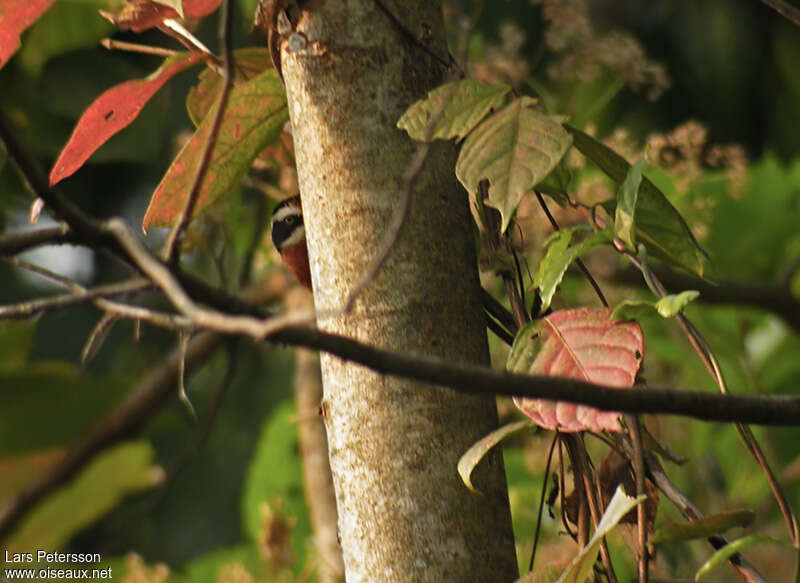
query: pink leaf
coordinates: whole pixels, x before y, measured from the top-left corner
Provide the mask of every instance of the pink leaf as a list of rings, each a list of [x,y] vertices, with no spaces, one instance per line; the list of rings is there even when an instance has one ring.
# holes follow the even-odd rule
[[[558,311],[544,318],[533,321],[518,334],[508,359],[507,368],[514,372],[567,377],[619,388],[628,388],[632,386],[641,363],[643,352],[643,337],[640,327],[635,322],[621,322],[611,319],[611,309],[597,309],[580,308]],[[515,404],[536,423],[546,429],[565,432],[590,431],[619,431],[618,417],[621,413],[604,411],[578,404],[526,398],[514,398]]]
[[[203,57],[197,54],[183,53],[166,60],[158,70],[145,79],[127,81],[106,91],[91,104],[80,118],[70,138],[55,163],[50,174],[50,184],[53,185],[77,171],[94,152],[110,138],[133,122],[150,98],[174,75],[200,61]]]
[[[0,0],[0,69],[4,66],[20,45],[19,38],[22,32],[35,22],[55,0]]]

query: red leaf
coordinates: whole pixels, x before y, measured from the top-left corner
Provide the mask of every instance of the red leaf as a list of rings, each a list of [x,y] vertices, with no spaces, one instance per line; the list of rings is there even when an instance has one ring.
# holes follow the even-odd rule
[[[77,171],[92,154],[110,138],[133,122],[150,98],[173,76],[200,61],[203,57],[197,54],[183,53],[166,60],[159,69],[145,79],[127,81],[111,88],[98,97],[81,116],[70,138],[55,163],[50,174],[50,184],[53,185]]]
[[[116,15],[101,10],[102,15],[121,29],[129,29],[137,33],[160,25],[164,20],[179,18],[178,13],[170,7],[147,0],[130,0]],[[183,0],[183,11],[186,18],[200,19],[206,16],[217,9],[222,0]]]
[[[55,0],[0,0],[0,69],[4,66],[20,45],[20,34],[37,20]]]
[[[628,388],[632,386],[641,363],[643,352],[643,337],[640,327],[634,322],[621,322],[611,319],[611,309],[578,309],[558,311],[527,326],[518,334],[508,360],[507,368],[515,372],[567,377],[620,388]],[[549,430],[558,429],[562,432],[620,430],[617,418],[621,413],[602,411],[579,404],[526,398],[514,398],[516,405],[537,424]]]

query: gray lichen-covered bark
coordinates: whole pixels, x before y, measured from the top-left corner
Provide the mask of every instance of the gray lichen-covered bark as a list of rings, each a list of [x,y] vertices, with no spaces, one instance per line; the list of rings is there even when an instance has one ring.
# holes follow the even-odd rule
[[[384,348],[411,353],[432,354],[460,362],[489,363],[466,195],[453,177],[454,151],[449,144],[436,144],[416,185],[410,215],[384,268],[363,292],[350,313],[341,314],[346,298],[385,236],[386,227],[402,199],[405,174],[416,146],[394,124],[407,106],[444,80],[444,67],[426,52],[447,56],[440,3],[421,0],[383,3],[426,50],[416,44],[382,11],[375,0],[309,2],[296,29],[308,41],[293,53],[283,42],[282,59],[291,115],[319,327]],[[497,425],[495,401],[374,373],[365,368],[325,355],[322,360],[326,425],[339,514],[339,531],[348,581],[513,582],[517,574],[504,472],[499,454],[492,454],[479,468],[476,484],[484,495],[471,494],[459,480],[455,466],[462,452]]]

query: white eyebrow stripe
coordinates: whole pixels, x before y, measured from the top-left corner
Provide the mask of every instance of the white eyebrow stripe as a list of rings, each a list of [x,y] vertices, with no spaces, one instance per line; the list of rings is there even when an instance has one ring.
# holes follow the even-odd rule
[[[278,209],[273,216],[272,220],[273,224],[275,222],[281,221],[292,215],[298,216],[302,215],[299,209],[290,205],[285,206],[285,207]]]
[[[281,245],[281,249],[298,243],[305,239],[305,231],[304,226],[300,225],[292,231],[289,237],[284,240]]]

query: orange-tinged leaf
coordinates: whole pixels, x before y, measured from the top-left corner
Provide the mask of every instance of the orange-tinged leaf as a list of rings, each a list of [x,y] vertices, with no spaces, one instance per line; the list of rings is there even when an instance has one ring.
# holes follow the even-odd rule
[[[50,174],[50,184],[53,185],[76,172],[94,152],[110,138],[133,122],[150,98],[174,75],[200,61],[203,57],[197,54],[183,53],[166,60],[159,69],[145,79],[127,81],[106,91],[91,104],[80,118],[70,138],[55,163]]]
[[[194,19],[203,18],[217,9],[222,0],[182,0],[183,16],[179,15],[177,11],[163,3],[157,3],[150,0],[130,0],[117,14],[101,11],[102,15],[121,29],[129,29],[137,33],[160,25],[164,20],[184,17]]]
[[[283,86],[276,72],[269,70],[245,83],[235,86],[229,97],[224,117],[206,175],[196,203],[195,216],[236,186],[255,158],[266,146],[278,140],[288,117],[288,113]],[[143,221],[144,231],[151,226],[169,226],[176,220],[183,208],[208,139],[217,109],[215,105],[208,113],[191,139],[183,148],[168,170],[154,193]]]
[[[611,308],[597,309],[580,308],[559,311],[530,323],[518,333],[507,362],[507,369],[513,372],[567,377],[624,389],[632,386],[641,363],[643,352],[643,335],[638,324],[631,322],[620,322],[613,319]],[[516,405],[537,424],[549,430],[558,429],[563,432],[619,430],[618,413],[604,411],[578,404],[526,398],[514,398]]]
[[[197,128],[217,100],[223,84],[223,79],[218,72],[207,67],[200,73],[198,83],[190,89],[186,102],[187,111],[192,121]],[[234,59],[237,77],[241,76],[244,80],[248,80],[259,75],[268,69],[272,68],[271,58],[267,48],[249,47],[234,51]]]
[[[20,34],[37,20],[55,0],[0,0],[0,69],[5,65],[13,54],[20,46]]]

